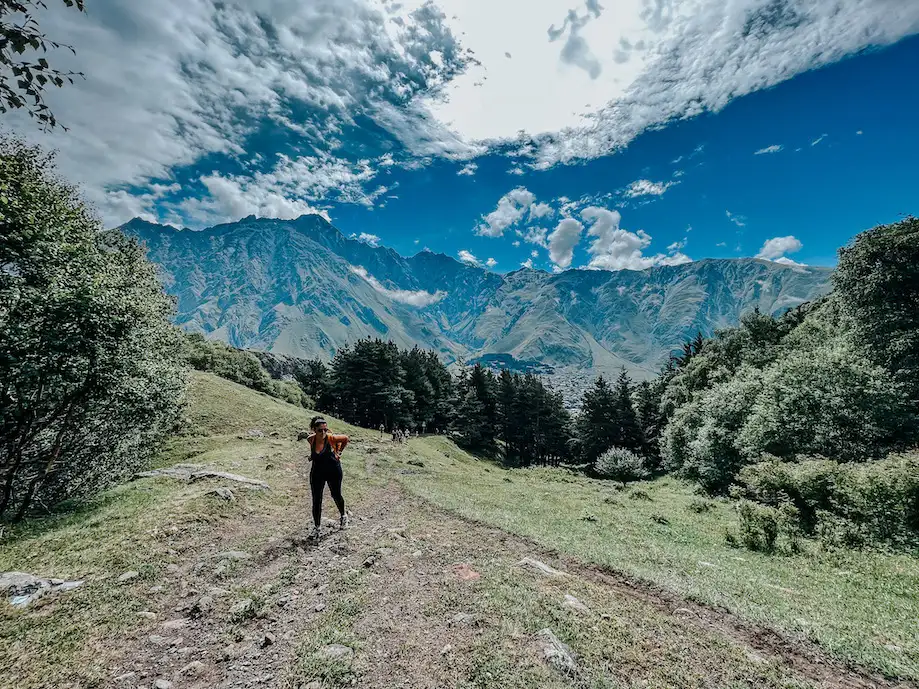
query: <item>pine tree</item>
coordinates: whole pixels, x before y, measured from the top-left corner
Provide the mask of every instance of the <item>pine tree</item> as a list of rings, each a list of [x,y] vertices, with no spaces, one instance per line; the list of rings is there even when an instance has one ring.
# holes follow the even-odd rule
[[[613,446],[618,435],[618,421],[614,395],[604,377],[600,376],[596,379],[592,388],[585,392],[582,402],[581,411],[578,425],[583,459],[592,463],[607,449]]]
[[[637,405],[636,412],[644,440],[643,453],[647,460],[648,469],[655,473],[659,468],[660,460],[659,441],[663,420],[660,410],[660,386],[644,380],[639,386],[637,392]]]
[[[644,439],[632,399],[632,381],[623,367],[617,380],[616,389],[614,394],[615,400],[616,417],[619,425],[618,434],[613,444],[619,447],[623,447],[640,453],[644,445]]]

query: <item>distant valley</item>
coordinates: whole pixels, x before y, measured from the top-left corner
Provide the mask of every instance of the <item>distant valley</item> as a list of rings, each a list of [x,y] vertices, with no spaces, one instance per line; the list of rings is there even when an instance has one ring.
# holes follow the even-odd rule
[[[200,231],[182,230],[135,219],[120,228],[145,243],[149,258],[159,265],[164,286],[177,299],[178,325],[239,347],[304,357],[331,358],[337,349],[363,337],[381,337],[406,348],[416,345],[437,351],[446,362],[481,360],[496,368],[520,368],[583,384],[583,372],[613,374],[624,365],[637,379],[653,375],[677,347],[700,331],[705,334],[737,323],[741,314],[757,306],[766,313],[779,313],[829,292],[831,269],[780,264],[756,259],[708,259],[676,266],[662,266],[640,271],[571,270],[555,274],[525,268],[503,275],[466,264],[442,254],[424,252],[408,257],[346,237],[318,215],[306,215],[292,221],[249,218]]]

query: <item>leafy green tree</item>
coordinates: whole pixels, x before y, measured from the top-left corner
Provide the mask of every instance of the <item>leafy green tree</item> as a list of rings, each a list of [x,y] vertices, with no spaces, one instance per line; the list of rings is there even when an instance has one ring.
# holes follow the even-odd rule
[[[646,458],[647,468],[653,473],[659,471],[660,459],[660,449],[659,442],[663,424],[663,420],[660,410],[661,401],[660,396],[661,387],[657,382],[653,384],[646,380],[639,384],[636,394],[636,413],[643,441],[642,452]]]
[[[859,234],[850,245],[840,250],[838,266],[833,278],[836,292],[845,311],[851,318],[854,331],[865,344],[865,352],[869,359],[887,368],[897,380],[905,384],[908,393],[914,402],[919,402],[919,218],[910,217],[898,223],[883,225]]]
[[[163,292],[153,268],[136,242],[117,232],[104,232],[73,189],[55,178],[52,159],[36,149],[13,140],[0,145],[0,483],[0,518],[21,518],[34,508],[47,509],[64,499],[84,497],[141,468],[164,437],[177,425],[185,383],[178,332],[169,324],[174,304]]]
[[[50,50],[64,47],[72,49],[47,38],[41,31],[34,14],[36,10],[48,7],[43,0],[0,0],[0,114],[11,110],[25,108],[30,116],[36,119],[44,129],[51,129],[59,124],[44,100],[44,91],[49,86],[63,87],[65,81],[73,84],[74,78],[83,74],[61,71],[51,67],[45,56]],[[84,0],[63,0],[64,4],[81,12],[85,11]],[[40,57],[29,59],[23,57],[30,52],[40,53]]]

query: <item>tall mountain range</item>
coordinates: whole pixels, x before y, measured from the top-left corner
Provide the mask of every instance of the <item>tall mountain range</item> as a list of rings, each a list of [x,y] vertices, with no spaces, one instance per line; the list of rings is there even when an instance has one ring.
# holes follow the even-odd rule
[[[306,357],[330,358],[338,348],[365,336],[386,338],[404,347],[417,345],[438,351],[447,362],[483,358],[504,364],[520,361],[554,369],[610,373],[624,365],[640,378],[657,371],[670,352],[694,335],[737,324],[742,313],[755,307],[776,314],[829,291],[831,269],[788,265],[753,259],[710,259],[674,266],[659,266],[640,271],[569,270],[556,275],[526,268],[502,275],[427,251],[406,258],[389,249],[348,238],[317,214],[286,221],[250,218],[198,231],[172,228],[135,219],[120,228],[145,243],[149,258],[159,265],[165,289],[177,298],[179,326],[240,347]]]

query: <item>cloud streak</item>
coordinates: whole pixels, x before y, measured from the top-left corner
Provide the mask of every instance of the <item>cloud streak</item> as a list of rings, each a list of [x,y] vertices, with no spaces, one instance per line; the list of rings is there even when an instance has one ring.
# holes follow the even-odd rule
[[[350,266],[351,272],[360,277],[370,285],[377,292],[394,301],[412,306],[421,308],[429,306],[442,300],[447,296],[447,292],[440,290],[432,294],[424,291],[413,291],[387,288],[381,282],[371,275],[362,266]]]

